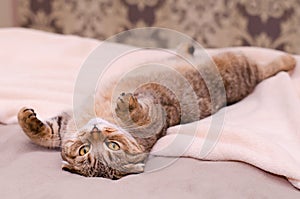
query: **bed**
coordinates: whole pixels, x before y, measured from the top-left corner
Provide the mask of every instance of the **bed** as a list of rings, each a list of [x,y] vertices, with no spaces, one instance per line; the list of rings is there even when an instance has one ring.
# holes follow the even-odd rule
[[[235,161],[203,161],[193,158],[154,157],[149,161],[165,161],[173,158],[174,162],[170,165],[156,171],[135,175],[131,175],[116,181],[100,178],[87,178],[69,173],[61,170],[61,158],[58,150],[48,150],[31,143],[16,123],[16,113],[21,106],[28,105],[38,107],[42,116],[47,117],[71,106],[75,79],[79,69],[84,60],[100,41],[73,36],[65,36],[33,30],[18,28],[0,29],[0,72],[1,76],[0,101],[0,147],[2,153],[0,157],[0,188],[1,198],[61,198],[106,197],[115,198],[119,197],[126,198],[267,198],[300,198],[300,191],[291,185],[286,178],[265,171],[246,163]],[[111,50],[123,47],[112,43],[107,49]],[[47,77],[54,81],[44,81]]]

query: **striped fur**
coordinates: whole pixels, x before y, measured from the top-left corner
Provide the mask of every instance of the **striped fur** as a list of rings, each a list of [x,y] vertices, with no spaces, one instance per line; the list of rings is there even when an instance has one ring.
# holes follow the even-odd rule
[[[53,118],[43,121],[37,118],[33,109],[23,108],[19,111],[18,118],[19,123],[26,135],[36,144],[51,148],[60,148],[63,161],[63,169],[86,176],[99,176],[112,179],[117,179],[129,174],[143,172],[146,159],[151,148],[160,137],[164,136],[168,127],[183,123],[195,121],[206,117],[214,113],[227,104],[232,104],[242,99],[252,92],[258,83],[280,71],[292,70],[296,64],[294,58],[286,54],[281,56],[266,66],[259,66],[241,53],[226,52],[212,57],[222,79],[222,84],[227,94],[221,92],[220,85],[213,77],[210,64],[202,66],[201,76],[196,69],[183,65],[176,70],[187,79],[187,84],[169,74],[148,74],[153,78],[162,79],[169,83],[170,88],[156,83],[141,84],[133,93],[123,93],[116,99],[115,112],[106,114],[110,106],[98,108],[96,112],[102,119],[97,118],[87,121],[86,125],[77,130],[72,117],[72,112],[65,112]],[[132,83],[149,77],[142,76],[123,83],[125,88]],[[212,85],[215,97],[213,105],[208,86]],[[192,100],[191,93],[187,92],[187,86],[191,87],[196,97],[195,101]],[[108,145],[117,146],[117,150],[112,150]],[[193,48],[187,47],[188,52],[193,53]],[[114,113],[118,117],[116,122],[113,117]],[[110,104],[101,100],[100,104]],[[108,96],[104,99],[110,100],[112,96]],[[81,148],[85,155],[80,155]],[[196,108],[190,104],[196,104]]]

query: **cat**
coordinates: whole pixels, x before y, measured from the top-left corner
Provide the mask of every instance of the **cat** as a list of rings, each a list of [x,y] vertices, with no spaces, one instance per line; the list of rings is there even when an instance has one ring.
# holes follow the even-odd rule
[[[129,174],[135,174],[143,172],[150,151],[157,140],[166,134],[167,128],[176,125],[196,121],[209,116],[213,114],[223,107],[240,101],[252,92],[257,84],[281,71],[290,71],[296,66],[296,60],[289,54],[283,54],[265,66],[259,65],[242,53],[226,51],[212,56],[214,62],[222,79],[222,85],[218,85],[213,78],[215,71],[208,69],[212,66],[208,63],[201,64],[203,74],[199,73],[197,69],[183,65],[176,71],[186,80],[185,84],[172,75],[163,73],[148,75],[155,79],[165,79],[172,86],[172,90],[164,85],[150,81],[139,86],[132,92],[122,92],[115,100],[115,110],[110,112],[110,106],[100,108],[96,106],[97,118],[91,119],[84,125],[77,130],[72,111],[64,112],[50,119],[42,121],[38,119],[33,109],[24,107],[18,112],[18,122],[25,134],[36,144],[50,148],[61,148],[61,154],[63,161],[62,169],[88,177],[102,177],[112,179],[118,179]],[[145,75],[132,77],[122,82],[123,88],[130,87],[131,82],[136,82],[140,79],[146,79]],[[192,57],[195,57],[193,46],[188,46],[185,52]],[[106,104],[106,100],[95,102],[101,104]],[[210,91],[208,84],[214,85]],[[214,102],[211,98],[212,93],[215,97]],[[194,91],[194,96],[189,92]],[[190,85],[190,91],[186,88]]]

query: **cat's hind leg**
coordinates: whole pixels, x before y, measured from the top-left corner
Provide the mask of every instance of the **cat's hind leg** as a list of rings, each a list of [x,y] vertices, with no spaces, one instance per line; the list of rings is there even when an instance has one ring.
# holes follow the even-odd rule
[[[290,71],[294,69],[297,63],[295,58],[292,55],[288,54],[284,54],[276,58],[265,66],[258,66],[259,72],[259,80],[261,81],[274,75],[281,71]]]
[[[57,148],[61,146],[61,131],[66,128],[67,120],[71,117],[66,113],[64,113],[60,115],[45,121],[40,121],[42,120],[38,119],[34,110],[30,108],[24,107],[19,111],[18,116],[18,122],[25,134],[35,143],[42,146],[52,148]]]

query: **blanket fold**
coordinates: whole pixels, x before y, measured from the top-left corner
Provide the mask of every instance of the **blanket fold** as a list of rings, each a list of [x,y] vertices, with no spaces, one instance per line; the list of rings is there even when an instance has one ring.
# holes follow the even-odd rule
[[[205,119],[201,121],[174,127],[168,129],[168,135],[160,139],[153,149],[151,154],[155,155],[179,157],[184,156],[191,157],[203,160],[232,160],[246,162],[269,172],[287,177],[287,178],[295,187],[300,188],[300,124],[298,120],[300,117],[300,103],[295,87],[293,79],[299,75],[299,69],[298,67],[291,78],[287,73],[282,72],[258,85],[255,92],[237,104],[227,107],[221,110],[226,112],[223,125],[217,141],[206,156],[201,156],[202,145],[206,141],[208,132],[212,125],[216,125],[211,122],[212,117],[217,117],[220,112],[213,116]],[[178,151],[176,140],[190,140]],[[184,130],[180,129],[185,126]]]

